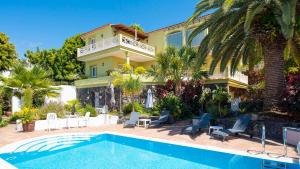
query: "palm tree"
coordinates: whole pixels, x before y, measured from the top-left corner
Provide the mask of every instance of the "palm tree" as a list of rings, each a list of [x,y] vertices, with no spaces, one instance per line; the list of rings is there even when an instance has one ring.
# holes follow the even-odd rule
[[[197,4],[196,9],[193,15],[188,21],[192,21],[205,14],[210,13],[210,15],[205,16],[205,22],[202,23],[194,30],[189,38],[189,43],[198,34],[206,29],[210,30],[208,34],[201,43],[198,51],[197,62],[203,62],[211,52],[213,60],[210,66],[210,74],[214,71],[217,65],[220,64],[220,70],[224,71],[226,67],[230,67],[231,73],[234,73],[240,63],[248,64],[256,57],[261,54],[256,46],[262,45],[264,59],[265,89],[264,106],[265,110],[270,110],[278,105],[282,91],[285,87],[284,66],[284,49],[288,55],[293,56],[298,63],[300,63],[299,47],[299,25],[300,3],[296,0],[249,0],[245,1],[239,0],[202,0]]]
[[[13,70],[11,76],[7,78],[3,78],[3,79],[5,86],[11,88],[16,89],[17,94],[22,97],[24,102],[23,106],[26,107],[31,107],[32,105],[34,96],[56,96],[57,94],[56,90],[58,90],[58,88],[52,87],[53,84],[49,78],[48,80],[48,76],[47,72],[40,67],[36,66],[34,66],[31,68],[26,67],[24,64],[16,64],[13,68]]]
[[[171,80],[174,82],[175,86],[175,94],[180,94],[182,80],[189,80],[193,78],[195,80],[204,79],[202,78],[207,77],[205,71],[201,71],[201,65],[197,65],[194,60],[196,56],[197,53],[195,49],[188,47],[184,47],[178,50],[177,48],[173,47],[168,47],[165,51],[157,55],[157,64],[152,66],[148,71],[148,76],[151,76],[158,80],[164,80],[162,81]]]
[[[144,30],[141,25],[134,23],[136,24],[133,24],[129,27],[132,28],[138,31],[143,32],[144,32]]]
[[[143,88],[143,85],[141,81],[140,80],[140,76],[142,76],[144,74],[145,70],[143,67],[137,67],[133,72],[131,66],[127,64],[124,64],[122,69],[112,72],[113,80],[114,87],[115,86],[119,86],[122,90],[125,95],[129,97],[132,107],[132,111],[134,111],[134,98],[135,96],[140,94]],[[130,72],[129,73],[129,74],[126,73]]]

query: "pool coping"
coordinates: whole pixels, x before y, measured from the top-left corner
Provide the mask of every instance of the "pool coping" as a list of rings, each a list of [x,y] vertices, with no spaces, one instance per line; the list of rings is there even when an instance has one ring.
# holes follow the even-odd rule
[[[0,147],[0,154],[9,152],[13,151],[16,146],[19,145],[32,141],[33,141],[45,138],[55,137],[59,136],[76,135],[91,135],[110,134],[120,136],[128,137],[146,140],[164,143],[182,146],[194,148],[203,149],[212,151],[225,153],[239,155],[249,157],[258,158],[266,160],[270,160],[279,162],[295,164],[300,164],[296,159],[288,157],[278,157],[280,158],[271,157],[265,154],[251,154],[247,152],[238,150],[227,149],[218,147],[205,145],[201,145],[179,141],[173,141],[169,140],[150,137],[140,136],[132,134],[127,134],[115,132],[107,131],[103,132],[83,132],[65,133],[46,135],[32,138],[26,139],[9,144]],[[4,160],[0,158],[0,168],[5,167],[3,168],[10,169],[17,169],[16,167]]]

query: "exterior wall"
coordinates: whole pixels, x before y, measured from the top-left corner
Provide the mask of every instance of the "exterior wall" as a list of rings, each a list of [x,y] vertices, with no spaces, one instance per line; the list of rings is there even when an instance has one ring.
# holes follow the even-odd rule
[[[110,101],[112,96],[110,90],[111,89],[107,86],[102,86],[102,87],[82,88],[77,88],[77,98],[80,102],[80,103],[84,105],[89,104],[93,106],[93,107],[97,107],[96,105],[95,104],[95,100],[98,99],[99,106],[98,107],[103,107],[104,105],[108,105],[109,110],[115,109],[119,111],[120,111],[120,106],[122,107],[121,108],[129,102],[128,98],[124,96],[120,93],[120,89],[116,87],[114,89],[115,104],[113,106]],[[149,88],[153,89],[155,87],[152,85],[145,85],[143,91],[142,91],[140,96],[135,98],[135,100],[142,104],[145,104],[145,100],[147,96],[147,92]],[[156,100],[154,97],[154,101]],[[120,100],[121,98],[121,102],[120,104]]]
[[[105,27],[102,29],[98,31],[96,31],[90,34],[85,36],[83,39],[84,40],[86,44],[90,44],[91,41],[94,37],[96,41],[96,42],[100,42],[102,39],[103,37],[103,39],[110,38],[114,36],[114,34],[111,28],[111,26],[106,26],[108,27]]]
[[[97,77],[106,76],[107,76],[107,71],[112,69],[113,67],[113,61],[112,57],[105,57],[107,58],[103,58],[95,61],[86,62],[85,71],[86,76],[91,78],[90,72],[91,70],[90,71],[91,66],[96,66],[97,68]]]

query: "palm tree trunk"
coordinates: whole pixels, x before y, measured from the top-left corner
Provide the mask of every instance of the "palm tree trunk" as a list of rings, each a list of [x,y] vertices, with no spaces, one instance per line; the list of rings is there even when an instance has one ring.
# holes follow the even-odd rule
[[[278,104],[280,100],[281,95],[285,87],[284,65],[284,58],[283,53],[284,49],[284,45],[277,42],[272,42],[274,43],[267,43],[264,47],[264,56],[265,76],[264,74],[265,82],[265,87],[264,106],[264,110],[269,111],[269,110],[273,110],[278,108]]]

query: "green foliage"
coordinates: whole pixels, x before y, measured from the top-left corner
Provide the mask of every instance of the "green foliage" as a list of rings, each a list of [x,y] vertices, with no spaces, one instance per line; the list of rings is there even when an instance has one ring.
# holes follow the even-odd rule
[[[172,94],[168,94],[168,95],[161,99],[157,104],[159,110],[163,110],[164,109],[169,110],[171,114],[174,118],[175,119],[179,119],[183,118],[182,115],[182,110],[181,112],[182,106],[182,102],[180,98],[179,97]]]
[[[116,110],[112,110],[114,111],[111,111],[107,114],[114,116],[119,116],[120,115],[118,111]]]
[[[64,106],[62,104],[55,102],[51,102],[49,103],[44,105],[40,108],[38,112],[39,118],[41,120],[47,119],[46,118],[48,113],[56,113],[58,118],[64,118],[65,114],[64,113],[65,109],[64,111]]]
[[[24,88],[23,99],[23,107],[32,107],[33,97],[33,90],[30,88],[26,88],[25,90]]]
[[[133,111],[132,103],[128,103],[128,104],[124,106],[122,110],[124,115],[126,116],[127,115],[134,111],[137,112],[141,113],[139,114],[143,114],[145,113],[143,107],[137,102],[133,102],[134,108],[134,109]]]
[[[130,26],[130,27],[137,30],[137,31],[144,32],[144,30],[141,25],[137,24],[133,24],[131,25]]]
[[[157,55],[157,65],[151,66],[149,70],[147,71],[148,75],[153,77],[158,80],[162,80],[166,81],[170,80],[174,82],[175,84],[175,90],[176,94],[180,93],[182,79],[191,80],[190,78],[193,78],[193,80],[197,80],[202,79],[207,77],[207,76],[204,70],[203,72],[201,69],[202,64],[196,64],[194,60],[195,60],[197,52],[194,48],[186,47],[184,47],[180,49],[178,49],[174,47],[168,47],[165,51]]]
[[[2,71],[9,70],[11,66],[12,66],[17,59],[17,55],[15,50],[15,46],[11,43],[10,44],[9,39],[4,33],[0,32],[0,72]]]
[[[82,112],[81,110],[83,116],[84,116],[86,112],[90,112],[90,116],[92,117],[96,117],[97,115],[96,109],[93,107],[91,106],[93,105],[87,104],[82,108]]]
[[[38,47],[36,51],[27,51],[25,55],[30,63],[39,65],[49,72],[51,74],[51,78],[56,81],[64,81],[71,82],[78,79],[82,78],[84,75],[84,63],[77,60],[77,48],[81,48],[85,45],[83,40],[80,37],[80,35],[76,35],[72,37],[67,39],[66,39],[61,49],[40,50]]]
[[[112,73],[113,81],[111,82],[115,85],[113,86],[117,86],[121,87],[122,91],[123,91],[124,95],[129,97],[131,103],[133,103],[134,99],[134,96],[139,95],[141,92],[143,88],[143,85],[141,81],[140,82],[140,77],[143,75],[144,69],[145,68],[139,67],[135,70],[132,71],[132,67],[128,64],[124,64],[122,68],[113,72]],[[133,74],[132,72],[136,73],[137,74]],[[133,111],[135,111],[134,108]],[[127,74],[130,73],[129,75]]]
[[[49,96],[57,96],[57,92],[55,92],[59,89],[57,88],[52,87],[53,83],[48,79],[48,75],[47,72],[40,67],[38,66],[34,66],[30,68],[28,67],[24,64],[19,63],[14,65],[13,70],[11,76],[7,78],[3,78],[4,84],[9,87],[19,89],[15,91],[18,96],[24,97],[24,106],[29,107],[31,107],[33,102],[33,96],[38,96],[42,97]]]
[[[39,118],[37,113],[37,109],[25,107],[23,107],[20,112],[17,112],[15,113],[17,118],[21,119],[22,124],[27,124]]]
[[[81,107],[80,102],[76,99],[72,100],[70,100],[67,102],[69,103],[64,106],[66,110],[73,113],[78,112],[82,111],[81,110]]]
[[[203,91],[199,100],[201,104],[205,106],[207,112],[212,113],[214,117],[218,117],[217,116],[221,117],[227,115],[229,109],[227,106],[230,101],[231,96],[229,95],[228,91],[224,88],[218,87],[217,85],[217,88],[213,90],[212,90],[209,88],[205,88]]]
[[[9,123],[5,120],[3,120],[2,115],[1,113],[0,116],[0,128],[3,127],[4,127]]]

